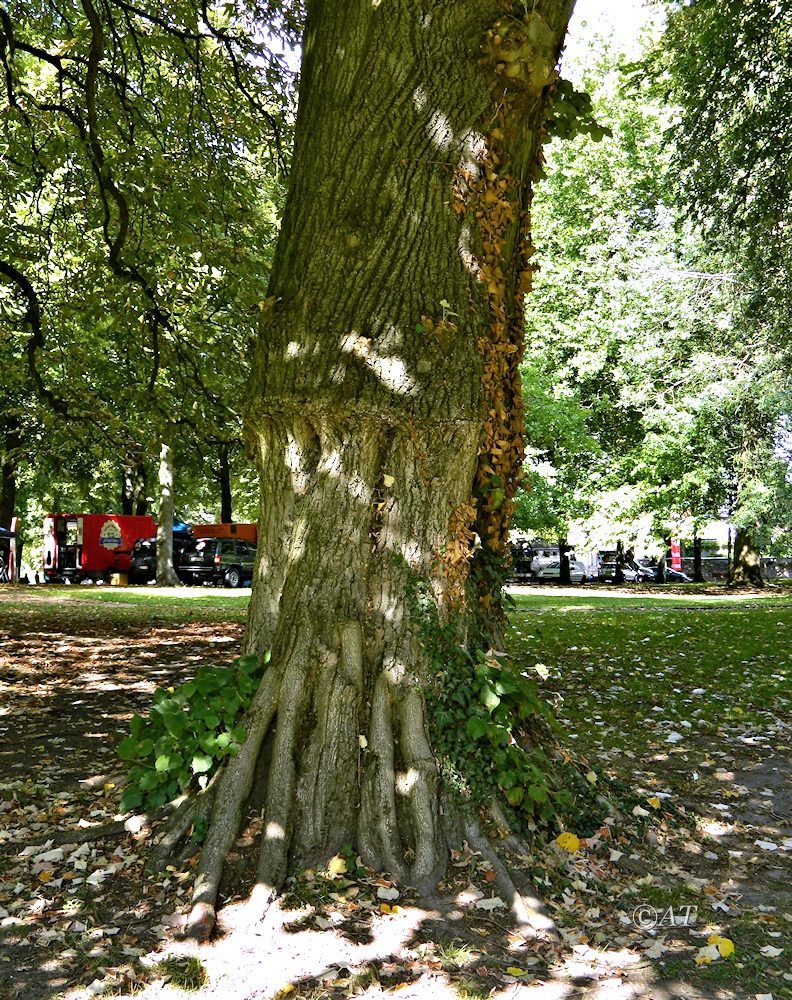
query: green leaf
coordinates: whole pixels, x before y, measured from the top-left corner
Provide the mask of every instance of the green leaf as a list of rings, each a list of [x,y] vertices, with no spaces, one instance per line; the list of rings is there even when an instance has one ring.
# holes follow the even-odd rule
[[[501,699],[491,685],[487,684],[482,688],[481,695],[481,701],[488,710],[492,712],[500,703]]]
[[[483,718],[475,716],[469,719],[467,723],[467,733],[474,739],[479,739],[486,734],[488,728],[488,724]]]
[[[155,769],[159,772],[163,772],[168,770],[170,766],[170,755],[163,754],[158,756],[155,762]]]
[[[250,674],[254,673],[258,670],[260,663],[258,657],[251,655],[246,655],[239,658],[234,662],[239,671],[245,674]]]
[[[138,787],[132,786],[128,786],[125,790],[121,800],[120,807],[121,813],[131,812],[139,807],[144,799],[141,791]]]
[[[193,773],[198,774],[208,772],[212,766],[213,760],[211,756],[199,754],[193,757],[191,765]]]
[[[528,788],[529,797],[534,801],[539,803],[546,802],[548,798],[547,789],[537,784],[531,784]]]
[[[139,782],[139,788],[143,791],[149,791],[154,788],[159,784],[159,774],[153,770],[147,770],[142,776]]]
[[[133,760],[140,755],[140,744],[137,738],[131,737],[126,737],[119,745],[117,751],[118,755],[122,760],[127,761]]]

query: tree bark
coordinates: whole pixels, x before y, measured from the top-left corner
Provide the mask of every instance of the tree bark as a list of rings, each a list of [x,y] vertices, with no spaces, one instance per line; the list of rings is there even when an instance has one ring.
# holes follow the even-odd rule
[[[517,2],[508,17],[500,0],[412,0],[388,5],[359,0],[309,2],[291,183],[252,375],[246,431],[257,456],[261,485],[258,556],[246,636],[246,652],[272,655],[249,717],[247,741],[221,777],[196,879],[189,930],[204,937],[212,928],[219,875],[241,820],[263,744],[268,753],[257,895],[268,901],[293,866],[326,862],[344,843],[353,843],[366,863],[420,889],[431,889],[445,870],[449,843],[461,844],[466,834],[442,786],[431,743],[422,690],[432,670],[416,588],[469,644],[488,643],[498,631],[497,567],[504,550],[523,453],[519,368],[523,331],[522,300],[531,278],[528,220],[532,177],[540,158],[542,124],[572,3],[567,0],[539,0],[530,14]]]
[[[764,582],[761,573],[761,556],[754,546],[750,533],[746,528],[737,527],[734,545],[733,560],[729,583],[733,586],[749,586],[764,587]]]
[[[565,537],[559,540],[559,556],[560,560],[559,579],[559,583],[569,585],[571,582],[569,553],[570,548]]]
[[[121,513],[126,514],[145,515],[148,511],[148,503],[146,495],[146,469],[142,460],[138,455],[129,459],[122,469],[121,474]]]
[[[17,474],[22,443],[21,434],[18,418],[12,413],[5,418],[4,424],[2,457],[0,459],[0,526],[9,527],[13,516],[16,512]]]
[[[221,507],[220,523],[231,523],[233,519],[233,500],[231,488],[231,479],[229,455],[229,446],[226,442],[219,446],[219,459],[218,478],[220,487]]]
[[[174,586],[180,583],[174,569],[173,560],[173,539],[174,505],[173,489],[174,469],[172,448],[168,442],[161,442],[159,469],[159,509],[157,531],[157,562],[156,581],[158,586]]]
[[[619,540],[616,547],[616,562],[614,574],[614,583],[619,584],[623,584],[625,581],[624,571],[625,561],[623,542]]]
[[[694,533],[693,542],[693,576],[694,582],[700,583],[704,582],[702,562],[702,539],[698,534]]]

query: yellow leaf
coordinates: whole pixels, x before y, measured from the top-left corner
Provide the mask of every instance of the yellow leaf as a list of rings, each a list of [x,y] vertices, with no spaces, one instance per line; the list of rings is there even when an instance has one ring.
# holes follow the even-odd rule
[[[726,958],[733,954],[735,950],[735,946],[733,941],[727,938],[720,938],[717,943],[718,950],[723,958]]]
[[[721,957],[726,958],[733,954],[735,950],[735,946],[732,940],[721,936],[717,934],[712,934],[707,941],[708,946],[715,946]]]
[[[337,854],[336,856],[331,859],[328,865],[328,871],[330,875],[339,875],[347,872],[347,864],[345,860]]]
[[[505,970],[510,976],[519,977],[525,975],[527,971],[516,967],[509,967]]]
[[[589,771],[586,775],[586,780],[592,785],[596,784],[597,780],[597,776],[595,772]]]
[[[53,877],[53,871],[45,870],[39,873],[38,878],[40,882],[46,883],[50,881]]]
[[[387,489],[393,486],[395,482],[395,477],[386,473],[383,477],[383,484]]]
[[[382,902],[379,907],[380,912],[384,914],[389,914],[393,912],[391,907],[389,904]]]
[[[558,847],[571,853],[577,852],[580,848],[580,840],[574,833],[568,832],[564,832],[557,837],[556,842]]]
[[[657,797],[652,797],[647,800],[648,804],[655,809],[659,809],[661,805],[661,800]]]

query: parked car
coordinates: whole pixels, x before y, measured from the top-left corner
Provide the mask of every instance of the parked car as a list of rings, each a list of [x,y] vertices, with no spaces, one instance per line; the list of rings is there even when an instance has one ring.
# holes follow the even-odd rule
[[[633,565],[625,564],[623,568],[624,583],[634,583],[653,582],[656,577],[656,572],[649,568],[634,564]],[[601,563],[599,580],[602,582],[614,582],[617,565],[615,561],[605,561]]]
[[[256,547],[245,539],[217,538],[209,537],[196,539],[183,549],[176,572],[185,583],[192,584],[204,583],[223,584],[230,587],[239,587],[252,578],[256,552]]]
[[[156,579],[157,565],[157,537],[137,538],[132,548],[128,575],[129,583],[134,584],[146,584]],[[188,525],[184,525],[174,529],[173,538],[173,555],[174,567],[178,569],[181,554],[185,547],[194,541]]]
[[[692,582],[691,578],[682,572],[666,566],[665,573],[665,582],[670,583],[683,583]],[[641,564],[639,567],[646,579],[650,582],[658,582],[658,568],[657,564]]]
[[[538,580],[560,580],[560,571],[561,569],[560,560],[555,560],[544,564],[537,569],[535,575]],[[570,581],[573,583],[585,583],[587,580],[586,569],[581,561],[574,559],[570,559]]]

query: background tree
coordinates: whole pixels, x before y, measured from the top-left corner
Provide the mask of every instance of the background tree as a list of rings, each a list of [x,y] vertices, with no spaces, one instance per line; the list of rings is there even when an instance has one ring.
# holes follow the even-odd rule
[[[11,212],[6,220],[8,265],[3,273],[19,301],[35,296],[39,330],[31,331],[25,355],[31,388],[65,426],[82,423],[80,437],[103,435],[118,455],[119,481],[125,482],[160,455],[172,456],[177,437],[191,437],[200,453],[219,432],[239,438],[245,352],[255,330],[276,225],[277,173],[288,143],[289,72],[268,47],[255,39],[257,8],[241,3],[216,12],[193,2],[170,6],[166,17],[157,4],[75,2],[70,4],[13,5],[0,11],[0,47],[5,73],[3,145],[15,168],[5,180]],[[296,19],[285,7],[272,23],[271,33],[293,38]],[[168,574],[169,525],[161,525],[162,574]],[[11,272],[23,275],[24,288]]]
[[[778,501],[779,470],[773,442],[788,399],[785,365],[774,350],[741,259],[724,248],[700,222],[680,212],[677,178],[680,151],[666,142],[674,107],[630,67],[620,68],[611,45],[593,45],[583,83],[592,93],[597,119],[609,125],[614,135],[597,144],[589,135],[548,147],[549,179],[538,189],[533,228],[541,267],[527,315],[528,361],[540,370],[570,414],[581,414],[587,431],[599,444],[574,460],[575,503],[591,512],[585,524],[593,541],[606,544],[621,529],[627,536],[650,527],[660,541],[672,530],[697,529],[730,507],[743,533],[764,524],[778,543],[784,535],[780,521],[786,506]],[[549,516],[529,503],[521,509],[541,532]],[[546,487],[533,494],[551,499],[560,516],[567,510],[566,490],[560,502]],[[742,512],[741,496],[753,498]],[[756,507],[761,496],[768,501],[761,511]]]

